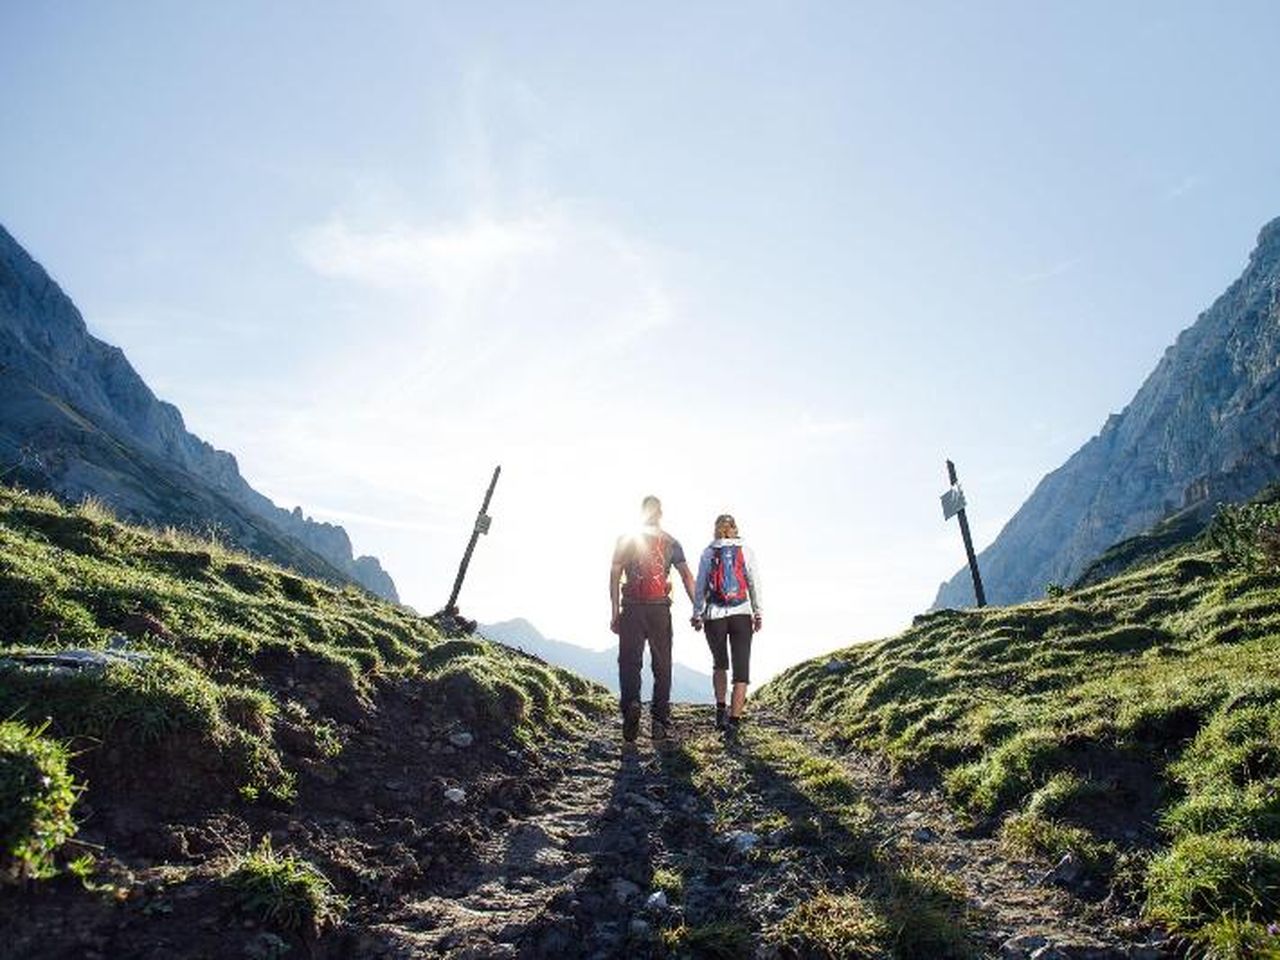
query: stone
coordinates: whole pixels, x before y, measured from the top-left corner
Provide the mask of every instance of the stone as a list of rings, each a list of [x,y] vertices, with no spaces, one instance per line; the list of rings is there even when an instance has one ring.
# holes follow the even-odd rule
[[[1002,944],[1000,950],[1000,957],[1004,960],[1026,960],[1034,951],[1042,948],[1048,944],[1048,938],[1039,934],[1025,934],[1011,937]]]
[[[1069,888],[1078,884],[1084,876],[1085,870],[1084,865],[1078,856],[1073,853],[1067,853],[1059,860],[1055,866],[1041,877],[1039,881],[1040,885],[1051,885]]]
[[[457,731],[449,735],[448,739],[450,744],[455,748],[464,749],[470,747],[475,739],[469,731]]]
[[[759,836],[753,832],[741,830],[730,831],[723,839],[739,854],[744,854],[751,850],[759,841]]]
[[[659,890],[650,894],[645,903],[645,909],[657,912],[666,910],[668,906],[668,901],[665,891]]]
[[[466,800],[466,792],[462,788],[456,787],[445,789],[444,794],[445,799],[450,802],[456,804],[463,804]]]
[[[648,922],[639,918],[632,920],[629,926],[629,932],[632,937],[638,939],[646,939],[650,936],[651,928]]]
[[[911,833],[911,839],[918,843],[930,843],[938,840],[938,834],[928,826],[923,826],[915,828]]]
[[[615,898],[619,903],[625,903],[633,899],[640,894],[641,888],[634,883],[624,878],[616,878],[612,884],[612,891]]]

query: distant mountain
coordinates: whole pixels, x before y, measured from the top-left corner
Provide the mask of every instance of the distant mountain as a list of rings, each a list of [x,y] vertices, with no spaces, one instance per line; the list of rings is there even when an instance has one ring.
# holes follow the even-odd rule
[[[486,638],[534,655],[551,664],[569,669],[589,679],[597,681],[615,693],[619,693],[617,654],[616,648],[598,651],[543,636],[529,621],[519,618],[494,624],[481,625],[478,632]],[[678,702],[711,703],[713,699],[710,674],[700,672],[678,663],[673,663],[672,700]],[[642,672],[643,696],[647,700],[651,693],[651,676],[647,651]]]
[[[358,583],[376,595],[398,600],[393,581],[373,557],[355,557],[344,528],[306,518],[300,508],[284,511],[251,487],[239,473],[235,458],[187,432],[179,409],[156,398],[119,349],[92,336],[74,303],[4,228],[0,226],[0,473],[5,481],[48,491],[74,501],[90,494],[102,500],[124,519],[214,532],[242,548],[316,577]]]
[[[1280,218],[1264,226],[1243,275],[1171,345],[1128,406],[1108,419],[1100,432],[1062,466],[1045,477],[991,545],[978,556],[988,600],[999,605],[1042,596],[1048,583],[1070,584],[1096,558],[1118,541],[1140,534],[1166,518],[1189,511],[1204,516],[1219,502],[1245,500],[1280,477]],[[940,588],[934,607],[962,607],[974,604],[969,572],[964,568]]]

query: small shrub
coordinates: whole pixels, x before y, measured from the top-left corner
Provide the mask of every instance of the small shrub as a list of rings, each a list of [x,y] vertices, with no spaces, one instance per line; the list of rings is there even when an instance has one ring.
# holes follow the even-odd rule
[[[53,874],[53,854],[76,830],[70,811],[75,801],[75,789],[66,765],[67,755],[65,748],[43,735],[43,729],[32,730],[19,721],[0,722],[0,875],[12,878],[42,878]]]
[[[889,922],[864,896],[854,893],[837,894],[824,891],[801,903],[768,933],[768,937],[786,952],[795,955],[847,960],[886,956],[885,947],[893,935]]]
[[[684,888],[684,878],[677,870],[659,867],[654,870],[651,882],[651,886],[654,890],[664,892],[671,903],[677,903],[682,899]]]
[[[346,901],[336,894],[329,880],[313,865],[303,860],[274,851],[268,838],[264,838],[255,850],[241,857],[224,879],[224,883],[235,893],[239,907],[268,923],[289,931],[310,930],[314,932],[339,923],[346,910]]]
[[[1226,504],[1219,510],[1210,527],[1209,538],[1212,545],[1219,550],[1225,566],[1252,572],[1276,573],[1280,568],[1280,503]]]

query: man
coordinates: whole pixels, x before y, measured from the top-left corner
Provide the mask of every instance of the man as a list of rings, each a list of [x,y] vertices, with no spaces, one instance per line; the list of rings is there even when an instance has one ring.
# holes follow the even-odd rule
[[[642,500],[642,528],[637,533],[620,537],[614,551],[610,572],[611,630],[619,635],[619,671],[624,740],[630,744],[638,736],[641,714],[641,671],[645,642],[649,644],[653,677],[653,693],[651,705],[651,732],[654,740],[666,738],[669,720],[672,652],[671,587],[668,574],[673,565],[679,573],[692,605],[694,594],[694,581],[680,543],[661,528],[662,508],[658,498],[651,495]]]

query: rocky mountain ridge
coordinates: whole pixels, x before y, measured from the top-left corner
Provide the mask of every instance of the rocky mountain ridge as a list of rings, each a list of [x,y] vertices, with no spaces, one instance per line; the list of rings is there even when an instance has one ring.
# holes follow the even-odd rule
[[[122,516],[142,522],[213,531],[244,548],[316,576],[350,580],[387,599],[398,600],[394,583],[374,557],[356,557],[344,529],[278,507],[243,480],[233,454],[219,450],[188,431],[178,408],[155,397],[120,348],[92,337],[77,307],[49,275],[2,226],[0,229],[0,442],[0,468],[14,481],[74,500],[90,495],[100,498]]]
[[[1093,560],[1118,541],[1146,531],[1166,517],[1188,510],[1209,513],[1218,502],[1245,500],[1280,477],[1280,217],[1264,226],[1244,272],[1169,348],[1126,408],[1108,418],[1099,432],[1059,468],[1047,475],[979,558],[986,594],[991,603],[1007,604],[1044,595],[1048,583],[1071,584]],[[969,573],[963,568],[939,588],[934,608],[971,606],[974,601]]]

